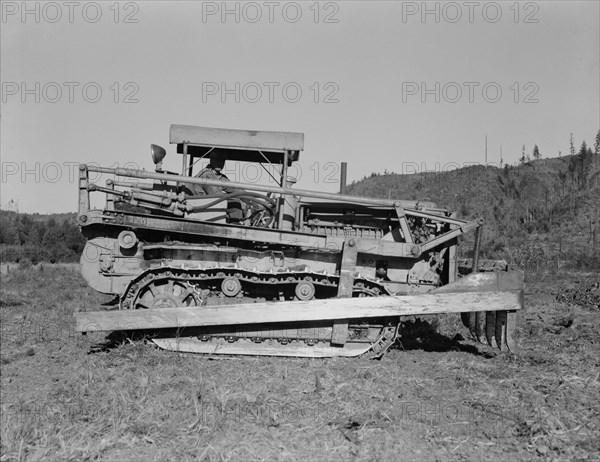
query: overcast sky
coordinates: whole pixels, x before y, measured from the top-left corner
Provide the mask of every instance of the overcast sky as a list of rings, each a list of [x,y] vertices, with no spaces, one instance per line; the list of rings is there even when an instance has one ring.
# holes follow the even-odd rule
[[[213,127],[304,132],[305,146],[297,173],[300,188],[337,192],[338,162],[347,161],[349,182],[386,169],[402,174],[484,161],[484,138],[488,135],[488,161],[498,163],[502,144],[504,162],[515,163],[524,144],[529,155],[536,143],[545,158],[568,154],[571,131],[578,147],[584,138],[590,145],[600,126],[599,1],[479,2],[411,2],[230,2],[224,12],[222,2],[25,2],[2,2],[1,34],[1,146],[2,178],[0,203],[4,209],[10,199],[18,200],[20,212],[74,212],[77,206],[76,163],[95,162],[109,167],[132,162],[142,168],[153,169],[148,150],[151,142],[167,147],[166,169],[180,170],[180,158],[169,144],[169,126],[173,123]],[[255,173],[229,165],[230,178],[242,181]]]

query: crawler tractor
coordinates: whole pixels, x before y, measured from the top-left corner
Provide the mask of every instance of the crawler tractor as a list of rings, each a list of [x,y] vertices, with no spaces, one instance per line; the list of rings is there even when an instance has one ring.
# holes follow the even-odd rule
[[[116,296],[115,310],[76,312],[76,328],[81,332],[125,330],[151,332],[153,341],[163,349],[198,353],[320,357],[343,356],[379,357],[396,341],[400,325],[407,316],[457,312],[477,340],[503,350],[515,350],[514,332],[517,311],[523,307],[523,274],[502,269],[488,272],[478,272],[477,257],[483,220],[466,221],[430,202],[367,198],[345,195],[345,167],[339,194],[297,189],[289,173],[303,151],[304,134],[298,133],[234,130],[171,125],[170,143],[175,145],[182,164],[181,174],[162,170],[166,150],[153,144],[151,150],[155,171],[79,165],[79,225],[87,241],[81,260],[82,276],[94,290]],[[253,163],[271,175],[271,184],[245,183],[198,175],[202,163],[218,157],[229,162]],[[469,231],[475,233],[473,271],[461,276],[458,271],[457,238]],[[106,195],[104,208],[92,208],[90,195]],[[103,186],[91,181],[98,173],[113,175]]]

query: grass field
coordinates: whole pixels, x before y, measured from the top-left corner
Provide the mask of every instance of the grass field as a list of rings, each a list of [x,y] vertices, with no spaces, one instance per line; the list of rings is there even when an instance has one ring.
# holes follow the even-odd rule
[[[539,275],[526,286],[526,309],[519,319],[519,354],[503,354],[464,339],[468,334],[453,315],[407,322],[401,341],[380,361],[344,359],[316,360],[284,358],[211,358],[160,351],[151,343],[125,341],[116,347],[90,354],[92,346],[105,341],[102,335],[77,336],[73,330],[73,311],[94,309],[109,299],[87,288],[76,267],[46,265],[41,268],[14,269],[2,275],[0,320],[1,324],[1,460],[341,460],[598,460],[600,456],[600,310],[593,296],[582,306],[556,301],[556,296],[598,281],[598,274]]]

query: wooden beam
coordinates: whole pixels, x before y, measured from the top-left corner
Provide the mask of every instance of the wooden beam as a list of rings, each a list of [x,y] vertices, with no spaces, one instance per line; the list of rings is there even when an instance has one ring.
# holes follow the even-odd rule
[[[406,243],[411,244],[413,243],[413,238],[406,218],[406,214],[403,207],[400,203],[395,203],[395,209],[399,222],[402,232],[404,238]]]
[[[318,300],[277,303],[263,303],[202,307],[185,307],[161,309],[84,312],[75,312],[75,329],[80,332],[172,328],[182,327],[251,324],[306,321],[370,318],[484,311],[509,311],[518,310],[523,307],[522,291],[504,292],[494,291],[492,292],[477,292],[417,295],[411,296],[394,296],[323,299]]]
[[[357,256],[358,254],[355,240],[352,238],[344,241],[342,252],[342,257],[340,269],[340,276],[337,294],[338,298],[352,298],[353,287],[354,283],[354,273],[356,269]],[[348,319],[338,319],[334,321],[331,341],[332,345],[345,345],[348,335]]]

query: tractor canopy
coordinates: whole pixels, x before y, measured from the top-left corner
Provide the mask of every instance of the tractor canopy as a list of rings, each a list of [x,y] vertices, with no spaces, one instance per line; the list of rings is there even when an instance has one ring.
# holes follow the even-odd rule
[[[304,149],[304,134],[292,132],[259,131],[202,127],[174,124],[170,128],[170,144],[177,144],[177,153],[189,155],[191,159],[204,157],[216,151],[225,154],[227,159],[237,161],[279,164],[283,164],[286,157],[288,166],[293,162],[299,160],[299,153]]]

